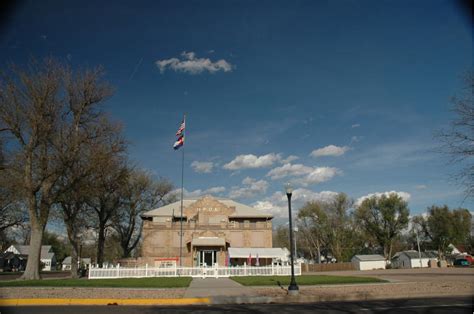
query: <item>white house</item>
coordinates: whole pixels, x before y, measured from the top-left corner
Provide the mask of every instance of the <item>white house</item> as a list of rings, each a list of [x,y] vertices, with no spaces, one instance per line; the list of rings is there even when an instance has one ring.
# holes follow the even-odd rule
[[[62,265],[62,269],[63,271],[67,270],[71,270],[71,256],[68,256],[63,260]],[[81,258],[81,264],[82,264],[87,268],[89,268],[91,264],[91,258]]]
[[[437,255],[432,252],[423,252],[419,253],[418,251],[412,250],[406,251],[398,252],[393,256],[391,261],[393,268],[419,268],[430,267],[428,261],[433,260],[437,261]],[[419,257],[421,253],[421,258]]]
[[[383,256],[374,254],[375,255],[355,255],[351,260],[352,263],[357,270],[366,270],[381,269],[385,269],[386,267],[386,261],[384,257]]]
[[[41,248],[41,253],[40,260],[44,265],[43,269],[41,270],[47,271],[51,271],[53,265],[54,267],[56,263],[56,258],[54,252],[52,252],[52,247],[49,245],[43,245]],[[30,247],[29,245],[12,245],[4,252],[11,252],[17,255],[20,255],[26,257],[29,255],[29,251]]]

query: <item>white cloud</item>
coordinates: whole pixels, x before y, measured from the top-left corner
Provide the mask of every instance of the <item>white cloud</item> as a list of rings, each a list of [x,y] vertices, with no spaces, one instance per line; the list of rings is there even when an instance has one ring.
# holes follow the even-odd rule
[[[210,194],[213,195],[219,194],[226,191],[226,188],[222,186],[218,186],[216,187],[212,187],[204,190],[198,189],[193,191],[189,191],[185,189],[184,188],[183,193],[185,198],[195,198],[206,195]],[[181,193],[181,189],[176,189],[172,191],[168,194],[175,195],[179,198],[180,198]]]
[[[358,124],[354,124],[350,127],[355,128],[360,127],[360,124],[356,123]]]
[[[343,174],[340,169],[332,167],[312,167],[306,166],[302,164],[288,164],[275,168],[268,172],[266,176],[268,176],[273,180],[281,179],[287,177],[301,177],[293,180],[291,182],[305,186],[316,184],[327,181],[333,178],[334,176]]]
[[[291,155],[286,158],[281,160],[281,163],[284,164],[291,163],[291,162],[296,160],[300,158],[299,157],[294,155]]]
[[[423,184],[419,185],[417,185],[414,187],[418,190],[422,190],[427,189],[427,186]]]
[[[268,187],[268,182],[264,180],[256,180],[247,176],[241,183],[245,186],[238,188],[240,187],[233,187],[229,193],[229,197],[233,199],[244,198],[249,198],[266,192]]]
[[[341,147],[333,145],[328,145],[328,146],[314,150],[312,151],[310,155],[314,157],[329,156],[340,156],[346,153],[350,148],[346,146]]]
[[[214,166],[213,162],[205,162],[193,161],[191,164],[191,166],[195,172],[200,173],[211,173]]]
[[[253,203],[252,206],[258,210],[260,210],[271,213],[275,216],[282,217],[288,217],[288,202],[286,194],[282,191],[278,191],[269,197],[265,198],[264,200]],[[298,188],[293,191],[292,196],[292,208],[295,213],[307,202],[312,201],[318,201],[327,202],[332,200],[339,193],[331,191],[316,192],[306,189],[302,188]]]
[[[260,156],[256,156],[252,154],[244,155],[239,155],[235,157],[232,161],[224,165],[223,168],[229,170],[251,169],[268,167],[272,165],[277,161],[282,160],[280,154],[271,153],[269,154]]]
[[[363,138],[363,136],[352,136],[351,139],[351,144],[354,143],[360,142]]]
[[[225,60],[223,59],[214,62],[207,58],[196,58],[195,52],[183,52],[181,55],[183,59],[173,58],[160,60],[156,61],[156,64],[160,70],[161,73],[163,73],[168,69],[174,70],[176,72],[182,72],[192,74],[199,74],[203,72],[215,73],[220,71],[227,72],[232,72],[233,66]]]
[[[314,168],[300,164],[292,164],[288,163],[282,166],[278,167],[277,167],[268,172],[266,176],[270,177],[274,180],[283,178],[289,176],[298,176],[310,174],[314,169]]]
[[[221,186],[217,187],[213,187],[206,190],[205,192],[209,194],[216,194],[224,192],[226,189],[225,187]]]
[[[369,194],[361,197],[356,200],[355,205],[358,206],[362,203],[365,199],[370,198],[374,196],[376,197],[380,197],[383,195],[387,196],[387,197],[391,194],[396,194],[401,197],[404,201],[408,202],[410,200],[411,196],[409,193],[401,191],[400,192],[396,191],[387,191],[385,192],[378,192]]]
[[[292,180],[292,182],[296,184],[300,184],[304,186],[308,186],[308,185],[321,183],[329,180],[333,178],[334,176],[343,174],[342,173],[342,171],[337,168],[331,167],[316,167],[318,168],[314,168],[312,172],[308,174],[304,177]]]

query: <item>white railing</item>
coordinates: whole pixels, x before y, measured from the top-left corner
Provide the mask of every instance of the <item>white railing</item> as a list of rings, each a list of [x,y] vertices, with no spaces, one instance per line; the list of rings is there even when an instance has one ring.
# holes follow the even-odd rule
[[[127,268],[121,267],[118,265],[114,267],[104,268],[99,268],[91,267],[89,270],[89,279],[124,278],[162,277],[199,277],[203,278],[210,277],[215,277],[213,278],[236,276],[286,276],[291,275],[291,266],[246,266],[222,267],[218,266],[212,267],[178,267],[164,268],[148,267],[146,264],[145,267]],[[301,264],[295,264],[294,269],[295,275],[301,275]]]

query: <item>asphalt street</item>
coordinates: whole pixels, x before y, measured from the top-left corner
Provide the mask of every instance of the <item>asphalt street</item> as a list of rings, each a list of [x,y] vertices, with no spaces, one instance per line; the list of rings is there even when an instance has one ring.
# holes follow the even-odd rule
[[[0,314],[52,314],[65,313],[69,314],[80,313],[114,314],[129,313],[143,314],[158,313],[231,313],[342,313],[447,313],[451,314],[458,313],[473,313],[473,303],[472,297],[451,297],[445,298],[406,299],[390,300],[365,301],[347,302],[331,302],[288,304],[260,304],[238,305],[217,305],[195,306],[162,306],[158,307],[142,306],[52,306],[22,307],[0,307]]]

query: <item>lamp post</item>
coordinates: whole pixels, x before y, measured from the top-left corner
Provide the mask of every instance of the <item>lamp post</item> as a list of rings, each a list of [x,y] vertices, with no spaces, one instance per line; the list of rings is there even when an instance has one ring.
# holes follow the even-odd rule
[[[290,183],[285,184],[285,189],[288,200],[289,216],[289,221],[290,243],[290,248],[291,270],[291,279],[290,284],[288,288],[288,294],[291,295],[298,295],[299,291],[299,289],[296,283],[295,277],[294,274],[294,261],[293,254],[294,250],[293,245],[294,247],[293,236],[292,220],[291,203],[291,198],[293,190],[293,189]]]
[[[416,227],[414,230],[416,237],[417,242],[418,250],[420,265],[420,270],[423,266],[422,265],[422,259],[421,255],[420,246],[418,234]]]

